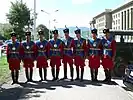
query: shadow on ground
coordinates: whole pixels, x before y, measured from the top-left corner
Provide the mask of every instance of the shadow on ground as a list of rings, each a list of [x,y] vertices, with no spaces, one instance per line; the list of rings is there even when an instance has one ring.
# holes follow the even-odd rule
[[[121,88],[125,89],[124,90],[133,92],[133,84],[126,82],[122,83],[126,86]]]
[[[46,93],[46,90],[55,90],[57,86],[58,87],[69,88],[73,88],[73,86],[86,87],[87,85],[102,86],[102,84],[108,84],[106,83],[101,82],[103,81],[96,82],[92,82],[89,80],[84,80],[83,82],[77,81],[72,81],[66,80],[62,81],[62,80],[57,81],[53,81],[49,80],[45,82],[40,82],[36,81],[27,83],[20,83],[20,86],[18,87],[10,88],[8,89],[0,88],[0,100],[25,100],[29,98],[36,97],[37,97],[37,98],[41,96],[41,93]],[[117,84],[113,81],[111,82],[109,82],[111,83],[107,85],[119,85]]]

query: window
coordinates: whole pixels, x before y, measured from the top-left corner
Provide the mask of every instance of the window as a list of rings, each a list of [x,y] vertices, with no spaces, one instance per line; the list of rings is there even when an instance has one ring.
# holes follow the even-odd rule
[[[120,29],[120,26],[118,26],[118,29]]]
[[[117,24],[117,19],[116,21],[116,26]]]
[[[120,24],[120,19],[118,19],[118,24]]]
[[[117,15],[116,13],[116,17],[117,19]]]
[[[115,21],[113,21],[113,22],[115,26]]]
[[[115,16],[114,14],[114,18],[115,20]]]
[[[116,28],[117,30],[117,27]]]
[[[119,12],[118,17],[120,17],[120,13]]]

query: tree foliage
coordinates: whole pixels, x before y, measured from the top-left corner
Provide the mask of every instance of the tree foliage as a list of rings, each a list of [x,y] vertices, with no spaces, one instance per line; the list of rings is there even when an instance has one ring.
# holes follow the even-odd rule
[[[15,1],[17,2],[12,3],[14,2],[11,2],[11,6],[8,14],[7,15],[8,20],[9,18],[9,23],[13,26],[14,30],[18,35],[19,37],[24,38],[24,30],[23,30],[25,26],[31,27],[29,26],[33,25],[33,21],[30,17],[30,11],[26,4],[19,1]]]
[[[44,31],[44,35],[47,40],[49,39],[49,30],[45,25],[42,24],[38,25],[37,30],[38,32],[40,28],[41,29]]]

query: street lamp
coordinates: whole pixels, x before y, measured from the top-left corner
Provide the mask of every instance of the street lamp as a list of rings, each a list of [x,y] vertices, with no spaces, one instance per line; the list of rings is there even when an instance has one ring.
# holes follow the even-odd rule
[[[48,12],[44,10],[41,10],[41,12],[43,12],[49,15],[50,16],[49,21],[49,40],[50,38],[50,29],[51,31],[50,27],[51,21],[50,23],[51,18],[50,20],[51,16],[51,13]],[[59,10],[58,9],[53,12],[58,12]],[[52,20],[55,21],[56,21],[56,19]]]

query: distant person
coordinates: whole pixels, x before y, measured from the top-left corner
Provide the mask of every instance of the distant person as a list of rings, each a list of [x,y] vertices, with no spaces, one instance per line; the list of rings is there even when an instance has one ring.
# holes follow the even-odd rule
[[[47,40],[44,39],[44,31],[43,30],[39,30],[38,34],[40,39],[36,42],[36,47],[37,51],[36,56],[37,63],[36,67],[39,68],[39,73],[41,80],[40,81],[46,80],[47,78],[46,79],[47,74],[47,70],[48,64],[47,60],[48,58],[48,44]],[[44,80],[43,78],[44,75]]]
[[[84,81],[83,80],[84,68],[85,64],[86,54],[86,40],[81,37],[81,31],[82,30],[79,29],[75,30],[76,38],[75,40],[74,38],[74,63],[76,67],[77,76],[76,80]],[[79,74],[81,68],[81,76],[79,79]]]
[[[94,81],[99,81],[97,80],[98,70],[99,66],[100,68],[100,65],[101,53],[102,55],[101,50],[102,50],[101,39],[97,38],[97,29],[94,29],[91,31],[92,35],[92,39],[88,39],[87,50],[88,50],[88,54],[89,58],[88,56],[89,61],[89,65],[91,74],[91,80]]]
[[[11,71],[12,81],[13,81],[12,85],[16,83],[18,83],[19,73],[20,68],[21,56],[20,57],[21,53],[21,44],[20,43],[16,41],[16,34],[17,33],[13,32],[9,35],[11,35],[12,42],[8,43],[7,48],[7,61],[9,64],[9,68]]]
[[[54,38],[49,41],[49,47],[48,45],[49,51],[48,49],[49,53],[48,52],[50,60],[50,65],[52,69],[51,68],[53,79],[51,80],[55,81],[53,80],[58,80],[59,78],[59,73],[61,64],[61,60],[63,55],[63,44],[62,40],[58,38],[58,30],[54,30],[53,32],[54,36]],[[56,76],[55,73],[55,69],[56,71]]]
[[[110,36],[109,29],[104,29],[103,32],[105,34],[105,38],[103,39],[102,40],[103,55],[102,60],[102,65],[104,69],[105,75],[106,78],[105,78],[104,82],[110,82],[111,80],[111,71],[112,71],[114,67],[114,63],[116,52],[116,41]]]
[[[73,54],[74,40],[73,38],[69,36],[69,29],[67,28],[63,30],[63,31],[65,35],[65,39],[63,41],[64,47],[63,51],[64,50],[63,54],[63,58],[64,70],[64,78],[62,79],[67,79],[67,65],[68,63],[70,67],[70,71],[71,81],[73,81],[73,75],[74,71],[73,66]]]
[[[22,58],[24,65],[23,65],[25,69],[26,79],[27,77],[27,82],[33,82],[32,75],[33,77],[33,71],[34,63],[36,55],[35,56],[36,52],[36,47],[34,42],[32,41],[31,40],[31,32],[30,31],[26,31],[25,36],[26,34],[26,42],[25,40],[22,44],[22,50],[23,60]]]

